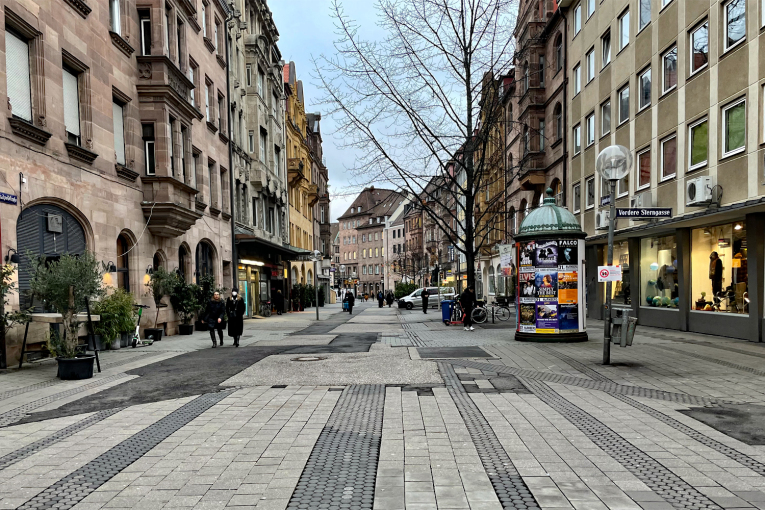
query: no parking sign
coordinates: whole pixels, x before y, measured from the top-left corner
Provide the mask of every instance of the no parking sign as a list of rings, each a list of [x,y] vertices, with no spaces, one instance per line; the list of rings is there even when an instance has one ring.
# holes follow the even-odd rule
[[[622,281],[622,274],[621,267],[617,265],[618,266],[598,266],[598,282],[607,282]]]

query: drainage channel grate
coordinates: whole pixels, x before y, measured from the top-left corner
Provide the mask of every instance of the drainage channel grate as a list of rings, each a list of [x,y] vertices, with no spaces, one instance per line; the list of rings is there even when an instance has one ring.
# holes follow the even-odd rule
[[[380,449],[385,389],[384,385],[354,385],[346,388],[336,404],[311,453],[287,508],[294,509],[339,508],[373,509],[375,482]]]
[[[66,510],[73,507],[95,490],[131,464],[139,459],[162,441],[232,393],[235,389],[221,392],[201,395],[163,418],[115,446],[101,455],[49,487],[21,506],[18,510],[45,509]]]
[[[115,408],[98,412],[73,424],[66,427],[48,436],[1,457],[0,458],[0,471],[19,461],[30,456],[51,445],[63,440],[120,411],[125,408]]]
[[[560,395],[543,382],[526,379],[522,379],[523,383],[541,400],[564,417],[581,431],[598,447],[624,467],[674,508],[700,510],[719,510],[720,507],[657,461],[639,449],[598,420]]]
[[[476,448],[483,466],[503,507],[507,509],[536,509],[540,508],[532,494],[488,423],[475,404],[465,391],[452,366],[448,363],[438,362],[439,370],[446,384],[447,389],[463,419]]]
[[[657,410],[621,394],[611,394],[611,396],[651,416],[704,445],[722,454],[765,477],[765,464],[758,461],[738,451],[731,447],[717,441],[671,417]],[[612,382],[609,378],[580,362],[566,355],[548,347],[546,351],[564,361],[578,370],[594,378],[601,380]]]

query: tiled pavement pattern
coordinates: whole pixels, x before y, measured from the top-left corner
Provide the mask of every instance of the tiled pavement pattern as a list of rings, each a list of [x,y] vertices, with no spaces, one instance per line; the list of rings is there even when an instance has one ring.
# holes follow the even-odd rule
[[[19,510],[46,509],[66,510],[73,507],[92,492],[147,453],[162,441],[231,393],[227,391],[214,394],[208,394],[200,396],[140,432],[112,448],[95,459],[52,485],[21,506]]]
[[[0,458],[0,471],[19,461],[53,444],[69,437],[105,419],[122,410],[121,408],[114,408],[98,412],[84,418],[66,427],[28,445],[13,451],[1,457]]]
[[[452,367],[448,363],[439,362],[439,367],[449,392],[464,420],[473,442],[476,446],[481,461],[498,496],[503,508],[510,509],[535,509],[539,506],[502,445],[484,417],[467,394]]]
[[[289,503],[288,509],[340,508],[346,502],[352,510],[372,509],[375,491],[375,481],[380,448],[385,387],[381,385],[351,385],[344,390],[315,445]]]

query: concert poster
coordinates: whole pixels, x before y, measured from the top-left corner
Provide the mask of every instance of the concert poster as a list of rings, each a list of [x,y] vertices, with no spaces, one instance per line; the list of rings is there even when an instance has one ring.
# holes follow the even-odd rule
[[[558,264],[558,241],[543,241],[538,243],[537,243],[535,251],[535,267],[540,268],[557,268]]]
[[[557,271],[537,271],[535,274],[535,285],[537,289],[537,297],[541,299],[553,300],[557,301],[558,283]]]
[[[557,333],[559,329],[558,322],[558,306],[557,301],[551,300],[538,300],[536,306],[536,333]]]
[[[578,303],[578,274],[576,271],[570,272],[562,272],[558,271],[558,302],[561,304],[574,304]]]
[[[578,305],[574,304],[575,305],[559,305],[559,328],[560,332],[566,332],[577,331],[579,330]]]

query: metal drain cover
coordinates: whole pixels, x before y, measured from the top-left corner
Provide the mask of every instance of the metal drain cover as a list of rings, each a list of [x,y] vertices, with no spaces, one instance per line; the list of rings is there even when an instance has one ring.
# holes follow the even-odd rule
[[[324,360],[326,359],[325,357],[309,356],[306,356],[302,357],[292,358],[291,361],[303,362],[307,362]]]

